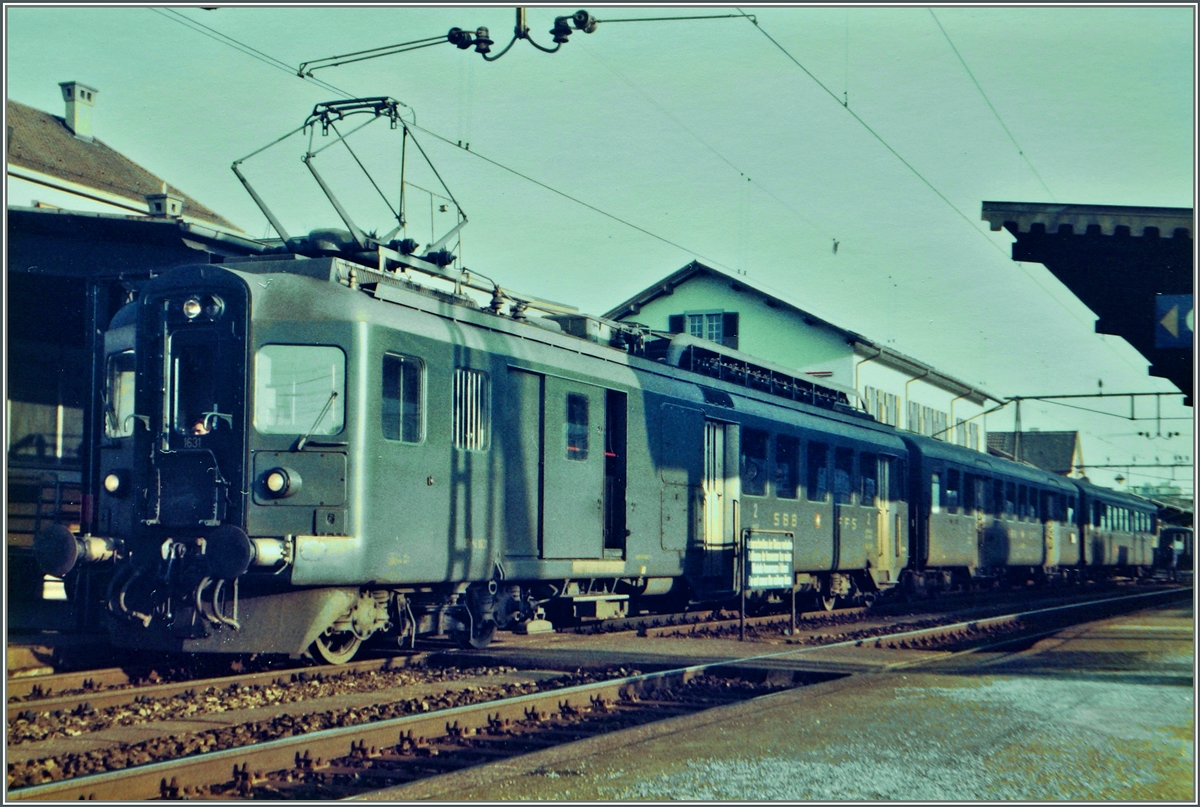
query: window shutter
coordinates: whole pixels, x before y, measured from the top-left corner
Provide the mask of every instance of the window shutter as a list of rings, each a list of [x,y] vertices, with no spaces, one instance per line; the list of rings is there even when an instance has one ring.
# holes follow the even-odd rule
[[[669,315],[668,320],[668,331],[671,333],[681,333],[685,331],[685,319],[684,315]]]
[[[733,349],[738,349],[738,332],[739,314],[736,312],[724,312],[722,325],[723,333],[722,344]]]

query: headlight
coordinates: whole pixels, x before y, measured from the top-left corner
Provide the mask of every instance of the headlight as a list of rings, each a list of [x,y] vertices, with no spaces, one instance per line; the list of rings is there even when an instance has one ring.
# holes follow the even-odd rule
[[[105,475],[102,481],[102,485],[107,493],[114,496],[123,496],[127,494],[130,487],[128,473],[123,471],[112,471]]]
[[[182,306],[183,314],[190,320],[194,319],[199,316],[202,310],[202,306],[200,300],[195,297],[191,297],[184,302]]]
[[[284,498],[290,496],[299,490],[301,483],[300,476],[293,470],[279,467],[269,470],[262,476],[262,482],[266,495],[272,498]]]

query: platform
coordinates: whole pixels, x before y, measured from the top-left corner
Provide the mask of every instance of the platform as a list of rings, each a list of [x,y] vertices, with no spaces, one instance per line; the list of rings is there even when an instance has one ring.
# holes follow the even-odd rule
[[[1193,667],[1195,626],[1192,603],[1172,605],[1063,630],[1019,652],[970,655],[919,668],[879,670],[771,695],[724,709],[717,721],[712,713],[681,718],[631,736],[627,745],[601,751],[580,742],[570,754],[560,748],[552,761],[530,769],[501,762],[455,781],[455,786],[429,795],[438,801],[503,800],[718,800],[1093,801],[1164,800],[1195,804]],[[721,655],[720,648],[694,640],[684,655]],[[631,641],[621,638],[609,650],[614,658],[631,659],[618,645]],[[652,655],[668,655],[660,645]]]

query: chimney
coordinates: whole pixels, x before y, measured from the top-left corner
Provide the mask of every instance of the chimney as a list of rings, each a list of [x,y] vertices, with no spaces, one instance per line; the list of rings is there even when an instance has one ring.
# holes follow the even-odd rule
[[[162,182],[162,192],[157,194],[149,194],[145,196],[150,216],[157,218],[177,218],[182,215],[183,198],[173,193],[169,192],[167,184]]]
[[[65,123],[77,139],[92,143],[92,135],[91,114],[96,90],[76,81],[59,83],[66,105]]]

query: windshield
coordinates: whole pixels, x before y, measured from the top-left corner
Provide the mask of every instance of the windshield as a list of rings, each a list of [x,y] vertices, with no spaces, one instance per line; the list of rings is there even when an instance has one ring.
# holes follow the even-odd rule
[[[112,438],[126,437],[132,435],[134,426],[135,362],[134,351],[128,350],[110,355],[107,362],[107,377],[105,411],[105,436]]]
[[[255,360],[255,427],[261,433],[331,435],[341,431],[344,424],[345,398],[345,355],[339,348],[326,346],[265,345],[257,352]]]

